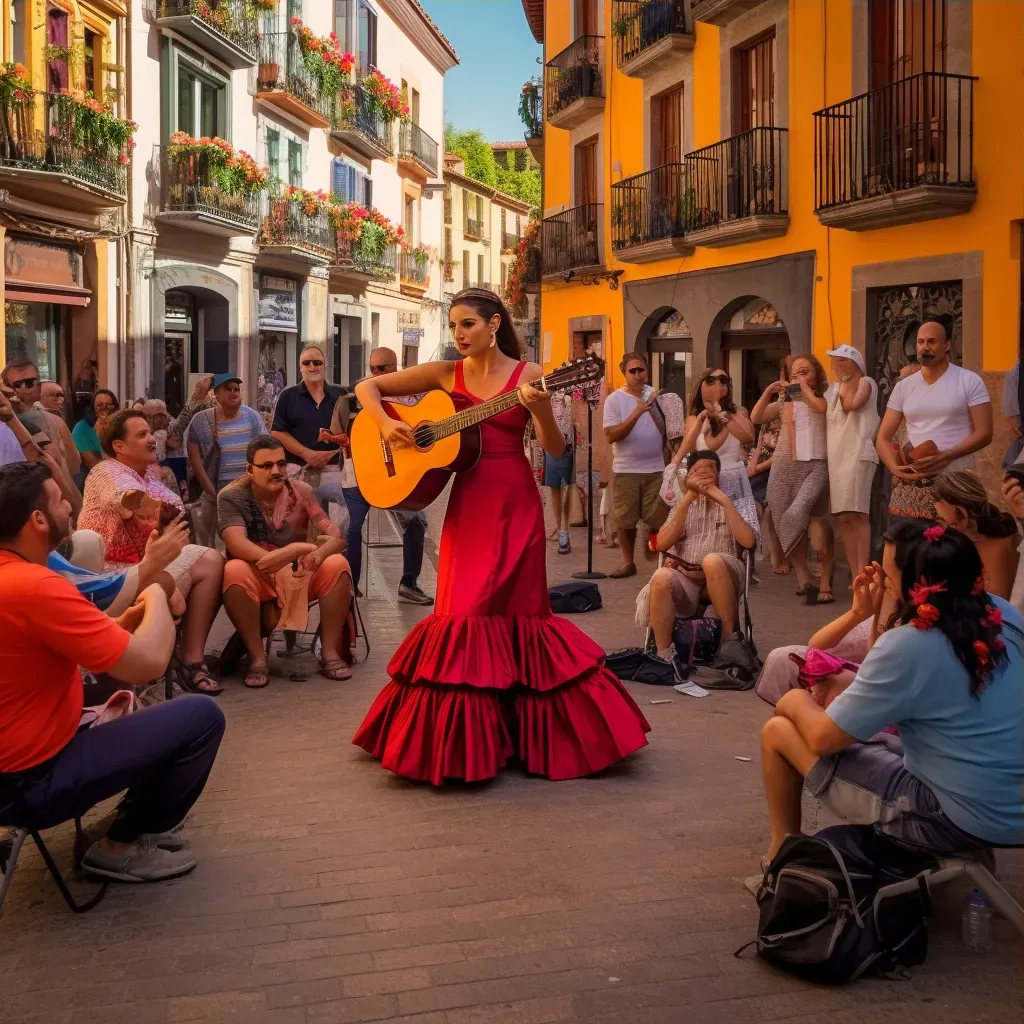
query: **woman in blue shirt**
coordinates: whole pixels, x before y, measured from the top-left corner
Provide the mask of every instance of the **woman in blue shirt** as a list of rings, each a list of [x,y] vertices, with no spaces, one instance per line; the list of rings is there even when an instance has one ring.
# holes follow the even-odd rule
[[[107,417],[119,409],[118,399],[112,391],[105,389],[97,389],[92,400],[92,416],[79,421],[72,430],[72,439],[82,458],[85,469],[83,476],[104,458],[96,427],[100,428]]]

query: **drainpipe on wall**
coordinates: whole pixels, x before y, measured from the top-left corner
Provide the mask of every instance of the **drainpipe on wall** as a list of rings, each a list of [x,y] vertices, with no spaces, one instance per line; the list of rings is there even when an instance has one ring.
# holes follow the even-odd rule
[[[123,247],[118,263],[119,269],[122,273],[118,307],[119,325],[117,350],[118,374],[118,394],[123,398],[127,397],[130,380],[134,384],[135,373],[134,316],[134,278],[135,268],[133,234],[133,199],[134,149],[127,176],[127,225],[120,242]],[[130,44],[133,24],[133,4],[129,2],[125,19],[121,21],[122,28],[119,43],[124,58],[125,76],[125,117],[132,121],[133,76],[132,71],[132,48]],[[122,362],[122,340],[125,348]]]

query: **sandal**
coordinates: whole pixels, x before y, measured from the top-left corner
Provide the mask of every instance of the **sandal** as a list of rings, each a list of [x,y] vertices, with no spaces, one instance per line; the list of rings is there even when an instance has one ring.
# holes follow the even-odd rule
[[[352,672],[349,667],[341,658],[319,662],[320,668],[320,674],[333,681],[342,681],[352,679]]]
[[[264,688],[270,683],[270,675],[268,666],[252,668],[247,670],[243,679],[243,683],[247,688],[256,689]]]
[[[772,572],[777,575],[784,575],[789,574],[792,570],[792,566],[788,563],[784,563],[781,565],[772,567]]]
[[[818,605],[825,605],[834,603],[835,599],[831,590],[819,590],[816,602]]]
[[[180,675],[185,688],[190,692],[212,696],[218,696],[224,692],[224,688],[210,673],[204,661],[193,665],[183,665],[185,671]]]

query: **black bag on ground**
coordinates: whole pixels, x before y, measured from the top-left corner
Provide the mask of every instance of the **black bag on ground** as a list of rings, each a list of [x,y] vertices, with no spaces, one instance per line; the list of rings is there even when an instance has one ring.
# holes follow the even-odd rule
[[[826,829],[813,836],[789,835],[765,873],[756,897],[760,915],[755,943],[759,957],[815,983],[842,984],[867,974],[886,975],[924,962],[927,952],[927,925],[932,907],[926,883],[921,879],[913,890],[896,894],[879,893],[886,885],[914,878],[917,872],[935,863],[933,858],[904,852],[878,839],[870,826],[839,826]]]
[[[722,620],[708,616],[703,617],[677,620],[673,632],[673,638],[678,658],[682,664],[691,668],[695,665],[709,665],[716,659],[722,636]]]
[[[679,681],[672,665],[658,660],[641,648],[635,647],[610,651],[605,658],[605,666],[621,680],[657,685],[672,685]]]
[[[573,581],[553,586],[549,590],[549,599],[552,611],[557,614],[564,614],[593,611],[602,608],[602,601],[600,592],[596,584],[586,581]]]

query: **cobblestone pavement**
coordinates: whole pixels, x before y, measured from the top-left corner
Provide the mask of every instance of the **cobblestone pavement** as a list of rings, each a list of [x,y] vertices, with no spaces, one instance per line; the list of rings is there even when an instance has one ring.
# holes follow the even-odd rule
[[[33,850],[26,850],[0,928],[0,1020],[30,1024],[147,1024],[232,1021],[241,1024],[328,1024],[381,1020],[421,1024],[660,1024],[773,1021],[842,1024],[1021,1020],[1020,946],[1002,921],[995,926],[997,950],[982,958],[964,949],[958,935],[960,900],[952,895],[941,907],[927,964],[906,981],[868,980],[837,991],[808,986],[733,951],[752,937],[757,914],[741,878],[752,873],[767,841],[756,732],[769,711],[753,694],[715,694],[701,701],[639,684],[631,689],[653,726],[649,747],[598,778],[554,784],[509,771],[492,784],[433,789],[395,779],[349,741],[384,678],[386,660],[422,610],[394,602],[400,551],[375,549],[364,607],[372,642],[371,656],[348,685],[286,676],[313,672],[309,659],[277,663],[271,687],[257,694],[230,680],[222,700],[230,725],[207,791],[189,819],[189,832],[201,861],[193,875],[164,885],[111,888],[103,904],[82,918],[67,913]],[[806,609],[792,595],[792,578],[765,573],[752,601],[760,648],[806,636],[839,607]],[[639,641],[632,610],[642,576],[601,583],[605,608],[575,621],[608,649]],[[551,582],[564,580],[585,561],[585,531],[573,530],[574,554],[548,557]],[[1020,857],[999,855],[1000,874],[1019,893]],[[64,864],[70,859],[70,829],[56,829],[52,844]],[[599,548],[597,567],[614,568],[617,553]]]

